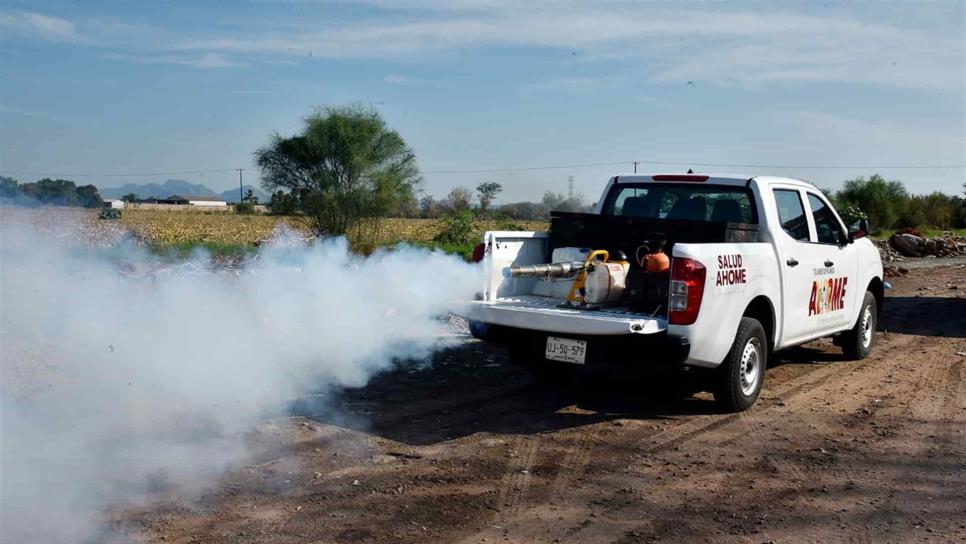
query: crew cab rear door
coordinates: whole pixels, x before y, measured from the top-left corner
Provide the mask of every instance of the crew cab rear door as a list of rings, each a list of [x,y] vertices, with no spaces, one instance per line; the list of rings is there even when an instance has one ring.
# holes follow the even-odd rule
[[[793,344],[812,335],[814,331],[814,321],[808,318],[808,307],[810,298],[812,278],[811,265],[822,260],[823,251],[811,243],[811,232],[809,218],[805,206],[803,193],[799,187],[773,185],[772,194],[777,212],[780,231],[773,233],[778,255],[781,278],[782,314],[781,336],[776,343],[778,348]]]

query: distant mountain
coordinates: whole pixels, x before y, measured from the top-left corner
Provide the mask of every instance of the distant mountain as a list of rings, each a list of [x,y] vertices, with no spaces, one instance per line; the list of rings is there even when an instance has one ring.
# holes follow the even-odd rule
[[[164,198],[177,194],[182,195],[192,195],[219,196],[203,184],[193,184],[185,180],[169,179],[162,184],[153,183],[145,184],[128,183],[120,187],[98,187],[98,191],[102,198],[118,198],[131,193],[137,194],[141,198],[155,197]]]
[[[243,186],[242,195],[246,194],[249,189],[253,190],[254,194],[258,199],[258,204],[268,204],[270,197],[254,186],[248,185]],[[239,192],[238,188],[235,188],[224,191],[218,196],[229,203],[235,203],[239,202]]]

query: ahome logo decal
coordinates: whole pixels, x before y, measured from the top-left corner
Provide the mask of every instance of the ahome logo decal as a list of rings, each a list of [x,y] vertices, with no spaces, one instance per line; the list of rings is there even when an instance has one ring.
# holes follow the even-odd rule
[[[811,316],[844,309],[844,301],[847,281],[848,277],[841,277],[837,278],[830,278],[813,281],[809,302],[808,315]]]
[[[746,270],[743,266],[742,256],[738,254],[732,255],[719,255],[717,259],[719,269],[716,276],[716,286],[743,284],[747,283],[746,276]]]

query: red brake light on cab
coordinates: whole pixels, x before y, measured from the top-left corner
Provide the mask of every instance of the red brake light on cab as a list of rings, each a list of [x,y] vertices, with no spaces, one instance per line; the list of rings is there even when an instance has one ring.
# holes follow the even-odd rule
[[[696,321],[702,300],[706,276],[706,267],[696,260],[688,258],[673,258],[671,266],[671,277],[669,297],[669,323],[677,325],[690,325]]]
[[[660,174],[658,175],[652,175],[652,181],[686,182],[704,182],[708,180],[710,176],[706,175],[688,174]]]
[[[481,243],[475,246],[473,250],[471,261],[475,263],[482,261],[485,255],[485,244]]]

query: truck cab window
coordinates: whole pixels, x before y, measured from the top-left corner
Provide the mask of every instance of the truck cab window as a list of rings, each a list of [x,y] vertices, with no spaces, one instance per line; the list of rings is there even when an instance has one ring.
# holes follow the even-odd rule
[[[809,241],[809,235],[808,226],[803,205],[801,199],[799,191],[795,190],[775,189],[774,193],[779,217],[783,230],[796,240],[805,241]]]
[[[839,244],[842,239],[842,229],[832,210],[816,195],[809,193],[807,196],[811,210],[815,223],[817,234],[817,241],[820,243],[833,244]]]
[[[642,218],[677,220],[746,223],[757,223],[757,214],[748,189],[743,187],[711,185],[640,183],[638,184],[622,184],[613,188],[607,197],[603,209],[603,215],[618,215]]]

